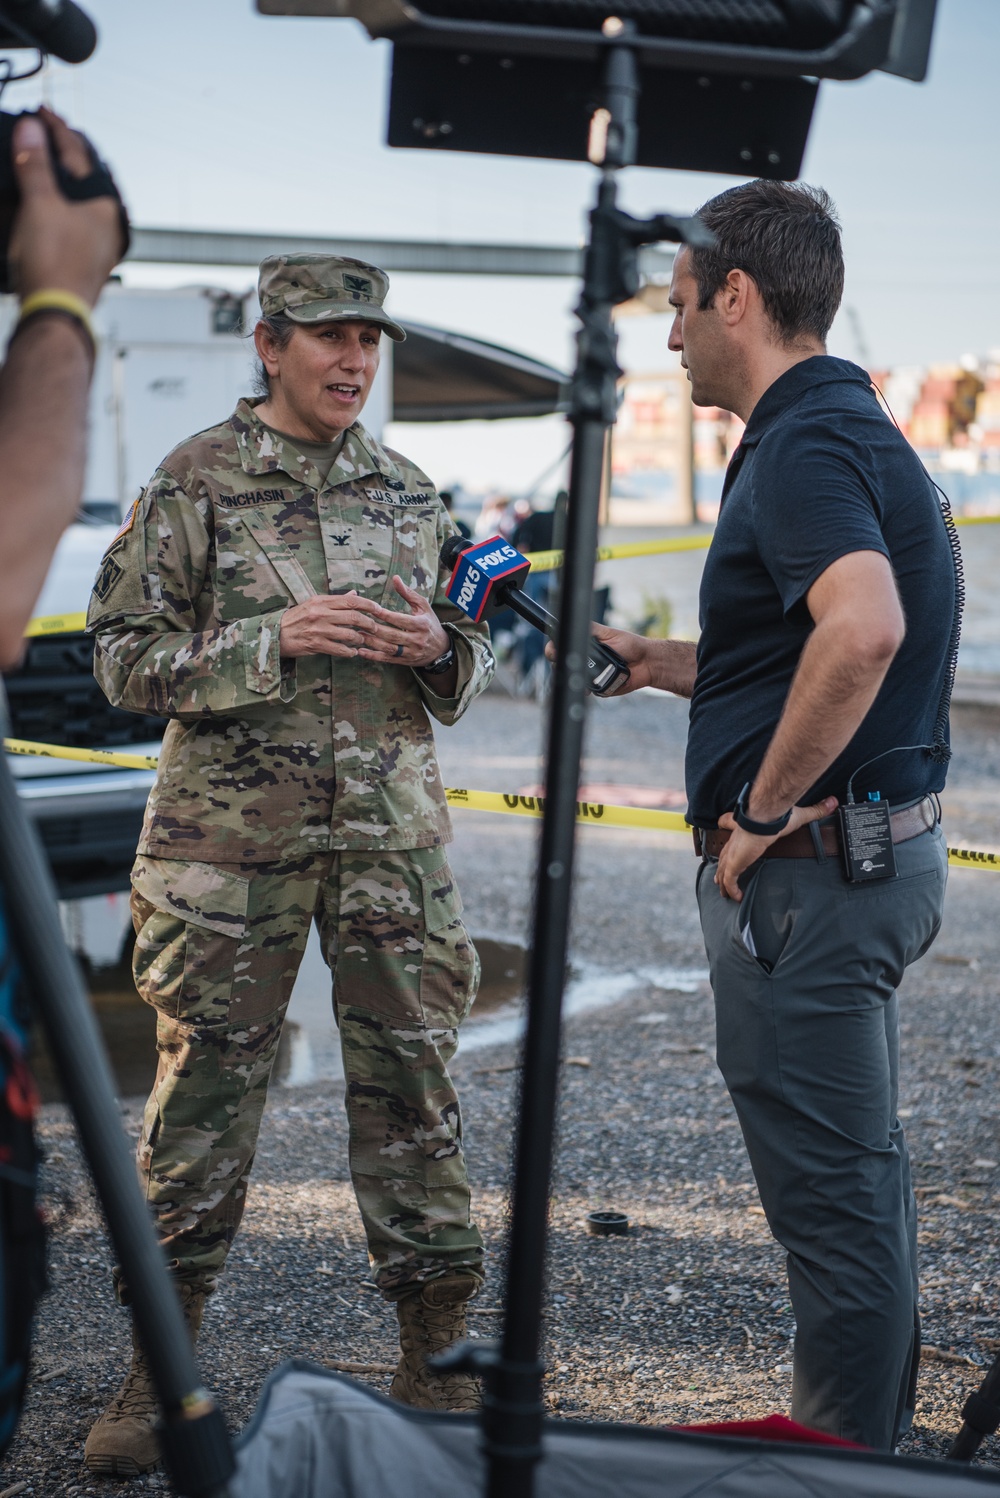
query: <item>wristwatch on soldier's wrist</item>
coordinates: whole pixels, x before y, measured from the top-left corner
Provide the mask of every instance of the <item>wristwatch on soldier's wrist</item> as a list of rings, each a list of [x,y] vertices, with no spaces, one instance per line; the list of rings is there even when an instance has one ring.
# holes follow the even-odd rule
[[[747,782],[740,793],[733,814],[734,820],[738,826],[752,835],[773,837],[785,830],[792,813],[792,807],[781,816],[769,822],[761,822],[753,819],[747,814],[746,806],[751,790],[751,783]]]
[[[449,638],[449,642],[446,650],[432,662],[419,668],[422,673],[433,676],[442,675],[449,671],[455,660],[454,642]]]

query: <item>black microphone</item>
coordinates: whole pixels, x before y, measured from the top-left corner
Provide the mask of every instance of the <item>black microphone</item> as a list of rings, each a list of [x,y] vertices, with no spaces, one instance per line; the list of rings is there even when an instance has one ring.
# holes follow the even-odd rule
[[[473,545],[458,535],[446,539],[440,554],[442,566],[453,570],[447,589],[448,599],[477,622],[507,606],[551,639],[556,637],[559,620],[518,586],[531,570],[529,561],[499,534]],[[605,696],[629,679],[630,670],[622,657],[592,636],[589,641],[587,666],[591,693]]]
[[[0,0],[0,49],[30,47],[55,56],[68,63],[81,63],[91,56],[96,46],[97,36],[95,26],[86,13],[70,0]]]

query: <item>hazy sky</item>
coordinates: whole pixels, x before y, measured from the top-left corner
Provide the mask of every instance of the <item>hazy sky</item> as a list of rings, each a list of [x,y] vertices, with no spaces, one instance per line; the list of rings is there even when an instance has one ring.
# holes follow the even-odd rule
[[[586,165],[388,149],[383,144],[389,47],[371,41],[355,21],[260,17],[249,0],[84,0],[102,32],[98,52],[82,67],[53,66],[46,85],[54,105],[88,132],[113,164],[136,224],[399,238],[568,243],[579,241],[594,175]],[[1000,224],[997,124],[1000,86],[1000,3],[996,0],[940,0],[929,81],[919,86],[879,74],[855,84],[823,84],[802,175],[831,191],[843,219],[848,269],[845,305],[854,308],[876,364],[941,361],[1000,348],[1000,300],[992,294]],[[395,275],[390,302],[398,314],[484,336],[565,366],[570,360],[574,288],[571,282]],[[561,422],[465,424],[465,431],[405,431],[408,447],[444,483],[476,463],[502,484],[528,478],[564,440]],[[622,200],[633,211],[689,210],[735,178],[633,169],[623,175]],[[622,361],[633,368],[667,367],[665,318],[626,325]],[[164,285],[191,282],[191,270],[135,267],[127,278]],[[831,340],[831,351],[858,356],[852,324],[841,314]],[[5,108],[33,105],[41,94],[37,81],[8,88]],[[251,275],[229,271],[210,278],[246,286]]]

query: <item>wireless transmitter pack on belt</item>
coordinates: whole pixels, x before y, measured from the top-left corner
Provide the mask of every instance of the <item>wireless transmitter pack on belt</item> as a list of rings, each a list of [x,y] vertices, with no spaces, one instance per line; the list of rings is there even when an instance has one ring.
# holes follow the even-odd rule
[[[460,536],[449,537],[441,549],[441,565],[454,569],[447,589],[448,599],[476,622],[508,607],[551,639],[556,639],[558,620],[522,590],[520,584],[530,571],[530,562],[499,534],[473,545]],[[630,672],[624,659],[592,636],[589,641],[587,665],[590,691],[599,696],[607,695],[628,680]]]
[[[39,71],[48,53],[70,63],[83,63],[93,52],[98,38],[92,20],[71,0],[0,0],[0,49],[34,49],[40,54],[37,66],[0,80],[0,95],[6,83],[32,76]],[[21,199],[12,161],[13,130],[20,116],[0,111],[0,294],[13,290],[8,262],[8,251],[12,225]],[[52,149],[53,168],[61,193],[72,202],[107,196],[117,202],[122,230],[122,257],[130,245],[130,230],[126,210],[110,171],[84,135],[91,168],[87,175],[79,178],[65,169]]]

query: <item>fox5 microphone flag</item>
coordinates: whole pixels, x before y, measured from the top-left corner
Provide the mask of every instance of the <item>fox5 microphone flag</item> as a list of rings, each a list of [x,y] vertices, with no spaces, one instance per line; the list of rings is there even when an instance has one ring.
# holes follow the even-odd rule
[[[497,582],[518,588],[530,571],[530,562],[501,535],[495,535],[464,549],[457,558],[447,589],[447,598],[476,622],[503,606],[502,600],[494,598]]]

